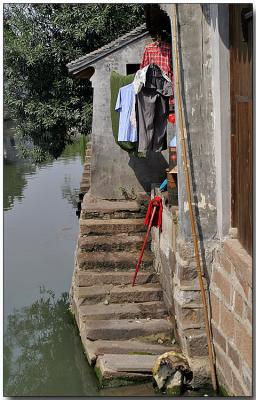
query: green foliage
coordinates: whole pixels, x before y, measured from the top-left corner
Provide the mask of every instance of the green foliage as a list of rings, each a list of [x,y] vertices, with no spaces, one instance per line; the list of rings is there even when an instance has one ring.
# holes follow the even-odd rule
[[[72,143],[77,132],[84,134],[90,133],[92,114],[92,90],[89,80],[74,80],[68,76],[67,63],[102,46],[121,35],[129,31],[143,22],[143,5],[101,4],[4,4],[4,84],[5,94],[4,101],[17,126],[18,147],[23,157],[31,157],[36,161],[43,161],[51,156],[58,158],[66,145]]]

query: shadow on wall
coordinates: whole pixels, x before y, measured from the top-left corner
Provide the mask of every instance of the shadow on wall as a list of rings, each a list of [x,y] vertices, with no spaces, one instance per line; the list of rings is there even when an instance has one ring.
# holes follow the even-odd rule
[[[168,163],[167,161],[161,152],[152,152],[145,158],[139,158],[130,154],[130,159],[128,164],[130,168],[134,171],[136,177],[140,184],[146,192],[151,192],[151,183],[161,183],[166,177],[166,168],[168,168]]]

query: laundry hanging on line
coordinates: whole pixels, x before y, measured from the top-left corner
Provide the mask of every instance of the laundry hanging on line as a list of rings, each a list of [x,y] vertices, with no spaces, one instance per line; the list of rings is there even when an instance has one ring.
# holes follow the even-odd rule
[[[118,141],[119,125],[119,121],[120,113],[115,111],[118,94],[120,88],[133,82],[135,74],[123,75],[116,72],[112,70],[110,78],[110,91],[111,93],[110,110],[112,126],[112,130],[115,142],[124,150],[132,154],[136,152],[137,142],[122,141]]]
[[[135,75],[133,81],[125,85],[119,87],[118,94],[113,95],[113,89],[115,92],[118,86],[113,84],[116,77],[115,74],[121,78],[121,74],[111,73],[111,112],[113,131],[116,141],[121,147],[130,152],[145,156],[147,151],[159,152],[163,150],[167,149],[167,120],[169,113],[169,103],[173,93],[171,62],[171,47],[169,43],[157,41],[146,46],[140,68]],[[113,117],[113,100],[115,96],[116,102],[114,108],[119,116],[119,123],[118,130],[116,130],[116,124],[117,118]],[[119,78],[119,83],[125,80]]]

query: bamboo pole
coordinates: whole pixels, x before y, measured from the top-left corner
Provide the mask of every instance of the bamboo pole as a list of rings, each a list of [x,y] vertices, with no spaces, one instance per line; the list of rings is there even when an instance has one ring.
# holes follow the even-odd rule
[[[180,73],[180,69],[177,31],[177,19],[176,4],[173,5],[172,27],[172,31],[174,46],[173,50],[176,68],[175,83],[176,94],[178,106],[180,141],[181,141],[182,155],[185,179],[186,189],[188,202],[191,227],[196,263],[197,274],[199,282],[203,305],[204,316],[208,347],[208,352],[211,371],[211,378],[213,387],[216,392],[217,389],[217,384],[215,364],[214,360],[212,342],[212,337],[209,320],[207,301],[203,282],[199,251],[198,244],[198,240],[195,225],[195,219],[192,204],[192,199],[190,182],[189,165],[185,140],[187,136],[186,128],[183,119],[183,110],[181,96]]]

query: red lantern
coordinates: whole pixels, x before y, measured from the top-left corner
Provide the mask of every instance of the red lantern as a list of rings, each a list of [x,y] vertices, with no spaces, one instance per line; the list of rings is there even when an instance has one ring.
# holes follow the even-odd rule
[[[169,122],[173,125],[174,125],[176,121],[175,114],[173,113],[171,114],[169,114],[168,119]]]

